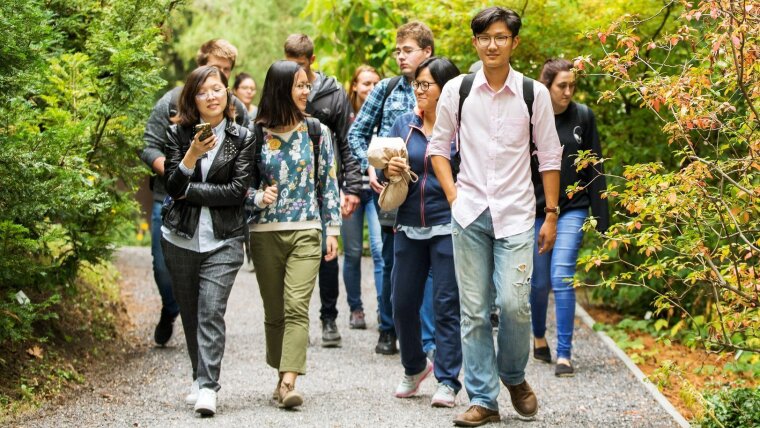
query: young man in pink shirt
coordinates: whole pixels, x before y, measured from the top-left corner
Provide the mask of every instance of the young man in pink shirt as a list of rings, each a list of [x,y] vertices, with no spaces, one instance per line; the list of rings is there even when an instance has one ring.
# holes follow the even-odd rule
[[[465,372],[464,383],[471,402],[468,410],[454,419],[456,426],[477,426],[500,420],[497,400],[500,380],[509,390],[513,406],[519,415],[526,418],[534,417],[538,409],[536,396],[525,380],[525,368],[529,357],[531,322],[529,298],[534,244],[541,253],[549,251],[554,245],[558,212],[559,174],[562,150],[555,127],[554,116],[548,90],[537,82],[533,82],[532,120],[523,96],[523,75],[510,67],[510,57],[519,44],[520,17],[514,11],[499,7],[490,7],[479,12],[471,22],[472,42],[484,66],[475,74],[470,92],[462,105],[461,120],[458,120],[462,75],[446,84],[439,100],[437,118],[429,150],[435,172],[452,207],[452,234],[461,309],[461,331]],[[531,176],[530,129],[531,122],[541,178],[544,185],[548,215],[539,233],[538,243],[534,243],[535,199]],[[450,140],[459,132],[460,169],[455,183],[450,164]],[[500,311],[497,353],[494,348],[489,317],[494,294]]]

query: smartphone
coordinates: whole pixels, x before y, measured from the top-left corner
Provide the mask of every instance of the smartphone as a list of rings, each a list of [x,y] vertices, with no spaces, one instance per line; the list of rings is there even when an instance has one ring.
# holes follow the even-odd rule
[[[209,123],[203,123],[199,124],[196,124],[194,129],[196,135],[198,132],[202,132],[199,138],[199,141],[203,141],[207,139],[212,135],[212,131],[211,126]]]

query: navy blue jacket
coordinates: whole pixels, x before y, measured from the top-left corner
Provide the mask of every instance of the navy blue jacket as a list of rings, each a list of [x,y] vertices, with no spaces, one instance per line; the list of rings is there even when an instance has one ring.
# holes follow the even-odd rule
[[[417,174],[420,179],[415,183],[410,183],[407,197],[404,203],[399,207],[396,221],[397,225],[420,227],[421,226],[429,227],[434,225],[447,224],[451,222],[451,210],[444,192],[434,173],[431,160],[427,155],[428,141],[422,130],[423,121],[421,116],[414,112],[409,112],[397,118],[388,136],[402,138],[406,143],[409,156],[411,170]],[[453,140],[450,153],[452,158],[457,151]],[[382,171],[378,171],[378,176],[382,178]]]

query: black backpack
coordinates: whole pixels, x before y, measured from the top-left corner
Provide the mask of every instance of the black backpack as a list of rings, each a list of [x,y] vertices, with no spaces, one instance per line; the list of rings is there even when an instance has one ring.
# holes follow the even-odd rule
[[[314,183],[319,207],[321,211],[323,199],[322,184],[319,179],[319,166],[320,144],[322,136],[321,124],[318,119],[311,117],[306,117],[308,132],[312,145],[314,167],[313,171],[314,175]],[[257,123],[253,125],[254,139],[254,160],[253,179],[251,187],[258,190],[261,182],[261,175],[262,149],[264,142],[264,135],[262,126]]]
[[[534,96],[534,92],[533,88],[534,80],[523,75],[523,98],[529,113],[529,148],[531,159],[531,177],[534,184],[541,182],[541,176],[538,170],[538,162],[535,143],[533,137],[533,127],[532,120]],[[465,100],[470,93],[475,76],[475,73],[469,73],[463,79],[459,91],[459,99],[457,121],[457,150],[453,160],[452,171],[455,182],[460,168],[461,161],[459,132],[461,125],[461,120],[462,108]]]

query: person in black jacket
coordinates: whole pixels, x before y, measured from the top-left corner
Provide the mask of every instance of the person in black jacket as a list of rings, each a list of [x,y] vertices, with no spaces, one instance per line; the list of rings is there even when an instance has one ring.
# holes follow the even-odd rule
[[[153,201],[151,221],[151,251],[153,258],[154,277],[162,302],[161,315],[154,332],[154,341],[161,346],[165,345],[170,339],[173,333],[173,324],[179,313],[179,308],[173,295],[171,281],[160,245],[161,229],[161,207],[166,195],[163,179],[164,174],[165,148],[167,141],[167,131],[176,118],[178,111],[178,102],[183,86],[178,86],[165,93],[155,105],[147,122],[143,138],[146,145],[140,155],[141,160],[150,168],[155,175],[151,180],[151,189],[153,193]],[[200,46],[196,56],[198,66],[208,65],[217,67],[228,80],[237,58],[237,49],[225,39],[212,39]],[[235,120],[238,125],[247,126],[249,119],[244,104],[233,96]]]
[[[227,77],[214,66],[202,66],[190,73],[179,99],[178,123],[170,127],[166,146],[165,187],[169,197],[165,202],[161,244],[171,278],[174,295],[178,302],[193,372],[193,382],[185,403],[195,406],[195,411],[204,415],[215,415],[221,363],[225,344],[225,327],[224,316],[229,295],[237,273],[243,262],[243,244],[247,231],[243,203],[252,178],[253,162],[252,134],[247,129],[236,124],[231,111],[231,94],[227,91]],[[204,131],[195,132],[194,126],[200,123],[209,125],[210,135],[201,139]]]
[[[606,185],[602,164],[590,165],[578,171],[574,163],[580,150],[589,150],[601,160],[602,154],[594,116],[589,107],[572,101],[576,83],[570,62],[563,59],[550,59],[545,63],[539,79],[549,90],[555,117],[555,123],[563,150],[560,180],[559,216],[557,222],[557,237],[553,250],[540,254],[535,250],[530,300],[534,343],[534,358],[551,363],[551,354],[545,337],[546,327],[546,316],[549,290],[554,291],[557,327],[557,359],[555,374],[561,377],[571,376],[575,373],[571,361],[571,352],[575,310],[575,291],[572,285],[572,279],[575,273],[578,253],[583,237],[582,227],[590,207],[598,231],[603,232],[607,230],[609,223],[607,200],[602,198]],[[536,199],[536,230],[539,230],[545,219],[544,209],[546,205],[542,185],[534,183]],[[567,195],[566,188],[578,182],[581,190]]]
[[[350,216],[360,203],[361,183],[361,172],[358,163],[349,149],[347,137],[352,109],[345,91],[335,78],[326,76],[322,73],[310,69],[316,58],[313,53],[314,44],[306,34],[292,34],[285,40],[284,51],[286,59],[297,63],[305,70],[312,88],[308,98],[305,113],[315,117],[332,131],[334,148],[338,167],[338,178],[341,194],[341,212],[344,218]],[[335,321],[338,314],[336,305],[339,293],[339,267],[337,258],[327,261],[323,258],[320,266],[319,277],[322,329],[322,347],[336,347],[341,345],[341,337]]]

